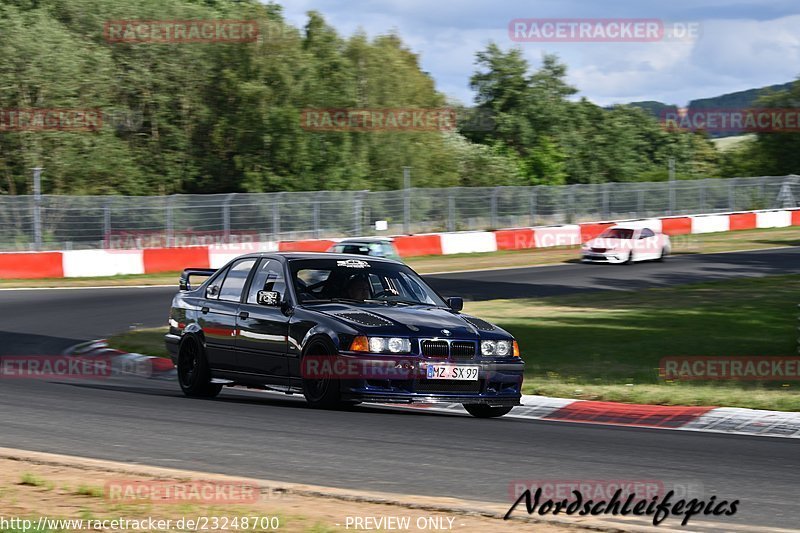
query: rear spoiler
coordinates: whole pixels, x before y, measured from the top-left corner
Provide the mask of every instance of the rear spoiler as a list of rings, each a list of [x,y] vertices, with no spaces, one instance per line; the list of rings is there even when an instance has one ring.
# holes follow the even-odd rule
[[[190,276],[198,276],[209,277],[215,273],[218,269],[204,268],[187,268],[182,271],[179,280],[179,289],[182,291],[187,291],[192,290],[190,283]]]

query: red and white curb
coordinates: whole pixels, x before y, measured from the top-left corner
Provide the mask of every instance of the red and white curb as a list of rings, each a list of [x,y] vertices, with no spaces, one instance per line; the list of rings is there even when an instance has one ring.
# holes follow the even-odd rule
[[[692,431],[791,438],[800,438],[800,413],[723,407],[683,406],[666,406],[578,400],[529,395],[524,395],[521,401],[522,405],[513,409],[506,417],[540,420],[562,421],[580,423]],[[416,408],[440,412],[465,412],[460,404],[442,406],[428,405]]]
[[[101,357],[111,359],[111,375],[130,375],[147,378],[158,378],[171,379],[175,374],[174,365],[170,359],[125,352],[113,348],[109,348],[106,340],[96,340],[75,345],[65,350],[64,355],[84,358]]]
[[[689,406],[667,406],[566,399],[534,395],[523,395],[520,406],[514,408],[506,417],[524,419],[635,427],[790,438],[800,438],[800,413],[723,407]],[[175,371],[172,361],[168,359],[125,352],[110,348],[105,340],[96,340],[76,345],[66,350],[64,354],[83,357],[102,356],[112,359],[112,375],[125,375],[159,379],[175,379]],[[387,403],[386,407],[402,408],[444,413],[465,413],[461,404],[419,404],[408,406]]]

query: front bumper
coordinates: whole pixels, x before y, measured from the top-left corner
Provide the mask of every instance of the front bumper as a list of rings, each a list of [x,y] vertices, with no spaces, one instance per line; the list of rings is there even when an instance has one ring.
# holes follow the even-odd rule
[[[374,403],[400,403],[411,404],[415,403],[438,404],[450,403],[473,404],[481,404],[493,406],[516,406],[520,404],[524,367],[523,360],[502,363],[475,361],[432,361],[423,359],[419,362],[424,366],[429,363],[439,363],[458,366],[479,366],[478,379],[469,381],[438,379],[429,379],[424,375],[411,375],[401,379],[364,379],[343,381],[340,391],[343,399]]]
[[[624,263],[628,258],[629,253],[625,251],[616,251],[596,252],[589,250],[581,250],[581,257],[582,261],[587,262],[618,263]]]
[[[165,335],[165,345],[170,357],[175,365],[177,365],[177,361],[178,355],[179,345],[181,338],[179,335],[169,333]]]

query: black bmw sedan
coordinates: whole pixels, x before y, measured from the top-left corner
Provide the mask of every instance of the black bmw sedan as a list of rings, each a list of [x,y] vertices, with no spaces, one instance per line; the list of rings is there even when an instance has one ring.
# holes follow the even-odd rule
[[[524,364],[517,343],[508,332],[483,320],[461,313],[462,298],[443,298],[409,267],[393,260],[345,254],[316,253],[260,253],[238,257],[219,270],[187,268],[180,279],[181,289],[172,301],[166,345],[177,368],[180,387],[190,397],[215,397],[224,386],[238,385],[303,394],[312,407],[330,408],[363,402],[386,403],[460,403],[475,417],[499,417],[520,403]],[[192,287],[190,277],[197,275],[208,277],[200,286]]]

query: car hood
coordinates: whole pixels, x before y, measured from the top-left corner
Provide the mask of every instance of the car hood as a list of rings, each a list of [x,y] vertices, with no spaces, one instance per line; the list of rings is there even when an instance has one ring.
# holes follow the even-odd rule
[[[397,334],[398,328],[406,333],[416,337],[443,337],[455,339],[476,339],[480,337],[478,329],[465,319],[465,315],[458,314],[446,309],[423,306],[400,306],[331,304],[316,307],[317,311],[347,322],[368,334],[382,334],[383,329],[391,329]],[[369,317],[361,315],[362,313],[376,317],[375,322],[381,324],[367,327],[362,321],[370,321]],[[492,332],[502,336],[510,336],[503,330],[491,324]],[[450,336],[443,334],[442,330],[449,330]]]

